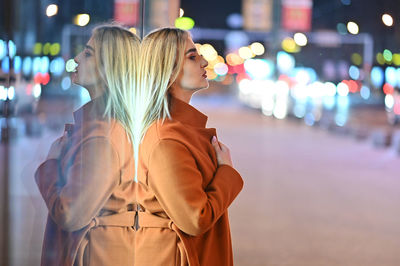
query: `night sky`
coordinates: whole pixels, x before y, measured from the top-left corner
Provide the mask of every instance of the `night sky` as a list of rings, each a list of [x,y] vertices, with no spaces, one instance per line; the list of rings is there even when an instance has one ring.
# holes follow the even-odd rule
[[[375,41],[376,49],[382,49],[387,48],[395,50],[400,50],[400,0],[313,0],[312,31],[325,30],[336,30],[336,26],[339,22],[345,24],[350,20],[356,22],[360,28],[360,32],[366,32],[371,34]],[[226,22],[226,18],[229,14],[236,13],[241,13],[242,4],[242,0],[181,0],[181,6],[185,11],[185,16],[192,17],[195,21],[197,27],[210,28],[229,28]],[[381,18],[383,13],[388,13],[394,17],[394,26],[390,28],[383,25]],[[349,6],[342,3],[342,2],[350,2]]]

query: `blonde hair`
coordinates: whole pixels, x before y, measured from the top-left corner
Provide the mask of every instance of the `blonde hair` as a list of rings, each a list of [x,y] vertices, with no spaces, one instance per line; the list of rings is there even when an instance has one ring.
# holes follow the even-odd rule
[[[135,93],[137,86],[137,64],[139,56],[140,44],[140,39],[133,33],[119,25],[115,24],[106,24],[96,27],[93,31],[92,37],[94,41],[95,58],[96,62],[97,70],[106,87],[106,106],[104,116],[108,116],[117,120],[122,124],[129,136],[133,145],[133,118],[131,112],[134,103]]]
[[[138,158],[139,145],[148,129],[152,123],[158,120],[163,120],[170,117],[169,108],[169,99],[168,90],[177,77],[182,67],[187,40],[189,36],[189,32],[176,28],[162,28],[154,31],[145,36],[142,41],[141,47],[138,73],[139,77],[138,88],[134,106],[135,125],[134,132],[134,140],[135,158]]]

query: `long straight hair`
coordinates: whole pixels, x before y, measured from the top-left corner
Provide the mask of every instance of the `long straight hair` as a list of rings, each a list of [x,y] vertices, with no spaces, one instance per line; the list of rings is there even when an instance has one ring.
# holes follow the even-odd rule
[[[175,28],[161,28],[150,33],[143,38],[141,46],[138,74],[138,87],[134,107],[134,115],[135,119],[134,132],[134,143],[135,159],[138,159],[139,146],[147,130],[153,122],[170,118],[168,90],[179,74],[182,67],[187,40],[189,36],[189,32]],[[137,180],[137,175],[134,179]]]
[[[131,111],[135,102],[135,91],[137,87],[137,74],[140,45],[140,39],[132,32],[116,24],[105,24],[94,28],[92,36],[94,43],[95,57],[97,70],[106,87],[106,106],[104,116],[108,116],[113,118],[121,123],[126,131],[133,145],[133,131],[134,123]]]

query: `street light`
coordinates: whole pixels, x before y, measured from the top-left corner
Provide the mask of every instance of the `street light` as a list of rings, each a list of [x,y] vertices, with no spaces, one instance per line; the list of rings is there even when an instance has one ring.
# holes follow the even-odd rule
[[[51,4],[47,6],[46,11],[46,15],[49,17],[56,15],[58,12],[58,6],[55,4]]]
[[[350,21],[349,23],[348,21],[347,28],[350,33],[355,35],[359,33],[359,26],[354,22]]]
[[[388,14],[383,14],[382,17],[382,21],[385,25],[389,27],[393,25],[393,20],[392,16],[391,16]]]

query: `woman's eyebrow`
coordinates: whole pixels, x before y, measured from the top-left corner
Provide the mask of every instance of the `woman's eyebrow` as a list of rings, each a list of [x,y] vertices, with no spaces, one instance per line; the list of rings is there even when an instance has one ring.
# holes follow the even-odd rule
[[[192,48],[188,50],[184,53],[187,54],[193,52],[197,52],[197,49],[196,48]]]
[[[85,48],[86,48],[94,52],[94,48],[90,47],[92,46],[86,45],[85,44]]]

